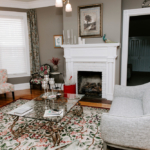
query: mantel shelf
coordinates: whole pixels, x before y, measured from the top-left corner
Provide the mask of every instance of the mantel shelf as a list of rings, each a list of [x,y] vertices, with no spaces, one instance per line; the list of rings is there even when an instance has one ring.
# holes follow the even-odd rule
[[[78,44],[74,45],[76,44],[72,45],[63,45],[60,47],[65,48],[88,48],[93,47],[91,48],[96,47],[116,47],[120,46],[120,43],[99,43],[97,44],[79,44],[81,45]]]

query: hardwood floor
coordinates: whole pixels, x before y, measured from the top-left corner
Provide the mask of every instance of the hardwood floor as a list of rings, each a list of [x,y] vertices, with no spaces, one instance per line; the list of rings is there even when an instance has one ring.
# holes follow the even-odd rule
[[[32,100],[32,99],[37,97],[41,95],[42,93],[43,95],[43,90],[36,89],[32,90],[32,94],[30,94],[30,90],[29,89],[27,90],[23,90],[15,91],[15,100],[21,99],[25,99]],[[111,105],[111,102],[106,100],[94,101],[93,99],[93,102],[89,101],[89,100],[87,101],[83,100],[85,101],[80,101],[81,105],[85,106],[89,106],[96,107],[105,108],[109,109]],[[12,93],[7,93],[6,96],[6,100],[4,94],[1,94],[0,97],[0,107],[2,107],[12,102],[13,102]]]

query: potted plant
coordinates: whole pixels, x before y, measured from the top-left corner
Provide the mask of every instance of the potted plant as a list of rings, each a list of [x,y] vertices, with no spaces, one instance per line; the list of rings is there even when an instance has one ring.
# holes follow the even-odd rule
[[[59,58],[55,58],[53,57],[50,61],[53,65],[53,70],[56,71],[58,70],[58,66],[60,59]]]

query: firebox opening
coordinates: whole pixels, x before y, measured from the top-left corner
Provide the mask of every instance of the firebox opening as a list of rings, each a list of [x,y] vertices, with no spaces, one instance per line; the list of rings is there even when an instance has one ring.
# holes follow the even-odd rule
[[[102,72],[98,72],[84,71],[78,71],[78,93],[81,94],[85,94],[86,98],[87,97],[102,98]]]

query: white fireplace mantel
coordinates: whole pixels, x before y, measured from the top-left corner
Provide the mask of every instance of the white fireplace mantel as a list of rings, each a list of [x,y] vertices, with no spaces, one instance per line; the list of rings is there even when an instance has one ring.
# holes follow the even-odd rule
[[[71,75],[73,77],[73,81],[78,85],[78,71],[85,71],[102,72],[102,98],[105,98],[109,100],[113,100],[114,89],[115,81],[116,64],[117,54],[117,47],[120,46],[120,43],[102,43],[98,44],[92,44],[72,45],[62,45],[62,46],[64,49],[64,55],[66,62],[66,77],[68,80]],[[76,90],[77,92],[79,91],[77,90]]]

